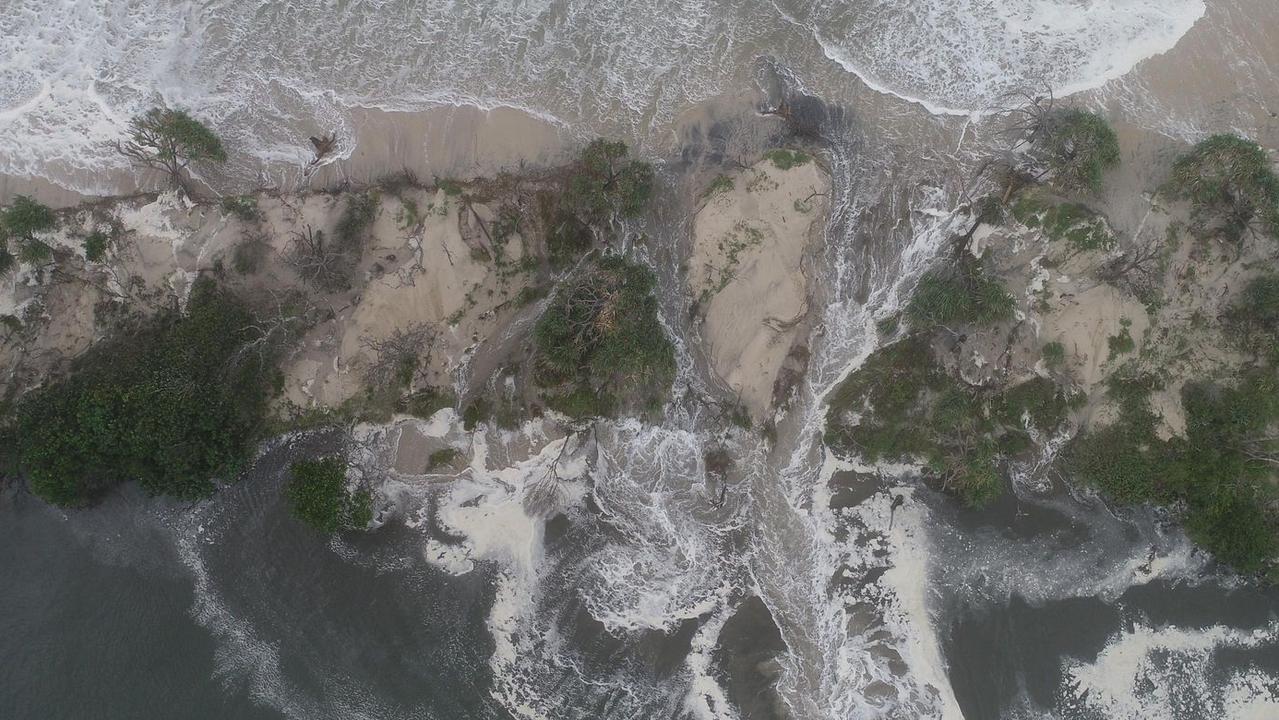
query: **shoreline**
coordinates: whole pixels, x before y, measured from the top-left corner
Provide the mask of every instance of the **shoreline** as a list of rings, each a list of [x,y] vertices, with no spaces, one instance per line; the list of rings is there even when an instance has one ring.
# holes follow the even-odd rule
[[[233,159],[231,168],[208,171],[194,179],[208,190],[213,198],[263,192],[293,193],[313,191],[326,192],[352,185],[371,185],[407,170],[428,185],[433,178],[469,181],[528,166],[546,167],[563,161],[580,139],[564,128],[522,110],[502,107],[487,110],[471,105],[444,105],[420,111],[390,111],[373,108],[356,108],[351,111],[359,122],[345,156],[327,160],[312,169],[307,165],[314,154],[306,137],[299,137],[295,150],[302,163]],[[144,168],[120,168],[101,172],[102,181],[111,191],[90,194],[72,189],[77,180],[68,177],[64,184],[44,177],[0,175],[0,206],[9,203],[16,195],[27,195],[56,209],[168,190],[165,178]],[[328,131],[316,128],[317,135]]]

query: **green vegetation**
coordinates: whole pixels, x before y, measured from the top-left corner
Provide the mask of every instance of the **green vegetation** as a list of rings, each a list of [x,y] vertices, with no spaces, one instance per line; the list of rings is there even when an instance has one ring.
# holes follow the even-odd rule
[[[225,196],[220,203],[222,211],[227,214],[246,222],[253,222],[262,219],[262,214],[257,199],[254,195]]]
[[[463,185],[455,179],[447,178],[442,179],[437,177],[435,180],[436,187],[444,192],[446,196],[455,197],[461,196],[464,191]]]
[[[494,414],[492,403],[487,397],[482,396],[474,399],[465,406],[462,411],[463,426],[465,430],[470,431],[474,430],[480,423],[492,419]]]
[[[1094,113],[1079,109],[1066,109],[1049,112],[1042,119],[1038,142],[1053,173],[1053,182],[1067,190],[1096,192],[1100,189],[1104,172],[1120,163],[1120,152],[1116,135],[1105,119]]]
[[[303,279],[325,292],[338,292],[349,288],[355,271],[362,257],[369,232],[379,212],[382,197],[376,190],[350,195],[331,235],[308,226],[293,233],[293,248],[288,259]]]
[[[286,494],[293,516],[320,532],[331,533],[343,530],[358,530],[366,528],[373,518],[371,493],[366,489],[348,490],[346,482],[346,461],[336,457],[297,461],[291,465]]]
[[[11,205],[0,211],[0,273],[5,272],[14,266],[16,260],[34,264],[45,262],[52,257],[52,248],[36,238],[36,234],[53,230],[57,225],[57,218],[51,209],[27,196],[20,195],[15,197]],[[8,248],[8,240],[12,240],[18,245],[16,254]]]
[[[1030,190],[1020,194],[1012,206],[1012,213],[1014,217],[1028,227],[1040,229],[1052,241],[1065,241],[1077,252],[1098,250],[1107,251],[1115,247],[1116,239],[1101,216],[1081,204],[1057,201],[1038,191]]]
[[[979,261],[966,255],[952,264],[926,272],[920,279],[906,309],[906,314],[916,326],[922,329],[960,324],[990,325],[1013,318],[1016,302],[999,280],[986,276]]]
[[[1136,347],[1135,341],[1130,332],[1131,321],[1125,318],[1120,321],[1121,325],[1120,332],[1116,335],[1107,338],[1108,350],[1108,360],[1112,361],[1119,356],[1125,354],[1133,352]]]
[[[415,391],[397,402],[397,411],[424,419],[429,418],[441,409],[455,406],[457,401],[452,392],[433,387],[427,387]]]
[[[638,216],[647,207],[653,192],[654,173],[650,164],[629,157],[626,143],[597,139],[586,147],[575,162],[565,168],[559,178],[558,188],[544,190],[538,194],[537,201],[546,243],[548,260],[553,268],[562,269],[571,265],[593,246],[597,232],[608,232],[616,219]]]
[[[429,455],[426,470],[428,472],[441,467],[449,467],[453,465],[462,457],[462,453],[457,449],[449,447],[434,451]]]
[[[657,316],[657,302],[652,293],[656,281],[650,269],[617,256],[605,256],[578,277],[564,283],[535,327],[536,381],[551,390],[546,396],[548,403],[573,410],[575,415],[597,414],[601,409],[616,407],[619,401],[658,402],[673,380],[675,368],[673,349]]]
[[[734,182],[732,178],[725,174],[720,174],[711,182],[704,193],[704,197],[711,197],[718,194],[730,191],[734,189]]]
[[[1065,361],[1065,349],[1062,343],[1054,341],[1044,345],[1041,351],[1046,366],[1052,369],[1061,367]]]
[[[1174,162],[1169,187],[1173,196],[1191,200],[1197,221],[1220,231],[1229,241],[1238,242],[1248,230],[1257,230],[1275,239],[1279,239],[1279,178],[1273,170],[1265,152],[1257,143],[1232,135],[1212,135]]]
[[[768,150],[764,155],[765,159],[769,160],[774,166],[780,170],[785,171],[807,164],[812,158],[805,153],[797,150],[779,149]]]
[[[1084,433],[1073,442],[1067,454],[1068,465],[1081,480],[1123,504],[1150,502],[1178,506],[1191,537],[1222,560],[1243,572],[1262,571],[1279,554],[1279,519],[1274,511],[1275,487],[1271,479],[1279,446],[1269,429],[1279,418],[1279,386],[1273,370],[1256,368],[1245,371],[1237,382],[1229,386],[1205,382],[1188,383],[1181,394],[1187,422],[1186,437],[1163,440],[1156,435],[1157,419],[1147,397],[1159,384],[1151,376],[1121,376],[1111,380],[1108,393],[1120,408],[1119,419],[1112,425]]]
[[[227,156],[220,138],[202,123],[181,110],[154,108],[130,120],[128,139],[116,143],[117,151],[139,165],[157,169],[166,173],[175,187],[183,187],[183,173],[190,164],[203,162],[224,163]]]
[[[249,275],[258,272],[269,255],[271,248],[266,236],[259,233],[246,233],[240,242],[236,244],[232,251],[231,265],[236,272],[243,275]]]
[[[381,202],[381,197],[375,190],[349,195],[343,212],[333,230],[340,247],[354,249],[362,246],[377,215]]]
[[[581,154],[565,187],[565,200],[580,220],[588,224],[605,225],[615,217],[635,217],[645,209],[652,194],[654,177],[651,165],[640,160],[628,159],[628,148],[624,142],[598,139],[589,144]]]
[[[1268,272],[1251,280],[1225,314],[1225,326],[1232,336],[1244,349],[1267,358],[1272,366],[1279,366],[1279,274]]]
[[[106,253],[110,239],[109,235],[101,231],[95,230],[87,235],[83,242],[83,249],[86,260],[90,262],[100,262],[105,259]]]
[[[981,506],[999,496],[1003,489],[996,463],[1001,455],[1015,454],[1031,447],[1030,430],[1043,435],[1054,432],[1066,418],[1070,400],[1051,380],[1035,378],[1000,392],[966,385],[950,377],[936,361],[926,336],[914,333],[873,353],[863,366],[835,390],[828,408],[826,442],[837,453],[858,456],[868,461],[922,461],[928,466],[928,474],[972,506]]]
[[[20,464],[33,492],[56,505],[83,506],[116,484],[134,479],[150,492],[194,500],[212,493],[214,479],[233,476],[262,429],[265,410],[276,384],[274,347],[249,329],[254,320],[246,307],[207,278],[200,278],[192,289],[186,313],[164,312],[128,333],[96,345],[75,361],[70,376],[26,395],[18,405],[15,424]]]

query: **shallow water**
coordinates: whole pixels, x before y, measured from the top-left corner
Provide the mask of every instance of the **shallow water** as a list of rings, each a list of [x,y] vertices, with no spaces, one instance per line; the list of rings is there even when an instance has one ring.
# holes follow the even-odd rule
[[[51,177],[86,192],[109,190],[120,181],[104,171],[127,167],[109,148],[130,115],[162,99],[209,120],[234,149],[230,173],[242,181],[258,179],[263,167],[300,166],[311,158],[307,136],[329,130],[341,136],[343,153],[352,153],[362,107],[415,111],[442,104],[518,107],[582,135],[609,133],[661,145],[673,119],[690,105],[746,86],[757,57],[774,57],[793,70],[811,91],[837,103],[864,97],[866,85],[937,112],[968,114],[1009,106],[1011,91],[1051,87],[1060,95],[1098,87],[1132,69],[1139,61],[1169,50],[1205,16],[1205,0],[911,0],[768,0],[597,0],[590,2],[539,0],[391,0],[266,2],[151,0],[0,0],[0,173]],[[1234,52],[1252,74],[1246,90],[1276,78],[1271,50],[1242,43]],[[1242,29],[1248,15],[1267,12],[1266,0],[1213,0],[1212,11]],[[1143,87],[1151,121],[1193,123],[1188,108],[1162,109],[1159,88]],[[1139,104],[1120,94],[1115,103],[1140,111]]]

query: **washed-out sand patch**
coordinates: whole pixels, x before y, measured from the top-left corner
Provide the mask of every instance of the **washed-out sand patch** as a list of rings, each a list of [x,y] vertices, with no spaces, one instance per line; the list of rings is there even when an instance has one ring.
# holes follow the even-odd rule
[[[702,318],[712,369],[728,384],[755,419],[763,419],[771,408],[777,375],[794,344],[806,335],[809,293],[804,262],[810,244],[823,227],[830,185],[829,176],[812,160],[783,171],[767,159],[730,176],[723,176],[709,189],[710,196],[694,220],[692,255],[688,267],[688,282]]]

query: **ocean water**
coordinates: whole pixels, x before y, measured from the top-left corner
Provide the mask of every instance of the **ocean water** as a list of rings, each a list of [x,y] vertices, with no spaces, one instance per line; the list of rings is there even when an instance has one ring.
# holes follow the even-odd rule
[[[663,178],[711,170],[737,148],[786,139],[776,122],[752,116],[690,127],[684,113],[717,96],[751,91],[773,103],[784,93],[835,178],[818,292],[820,323],[806,382],[771,453],[748,434],[729,441],[745,477],[728,489],[708,482],[702,458],[716,438],[704,406],[674,402],[656,427],[625,420],[561,442],[534,423],[511,435],[489,430],[466,443],[448,412],[420,428],[470,448],[470,470],[446,485],[411,482],[377,466],[393,429],[365,428],[356,455],[402,511],[368,537],[322,539],[295,525],[281,508],[277,486],[292,454],[333,447],[334,437],[275,444],[242,480],[208,503],[182,507],[126,493],[93,510],[62,514],[10,489],[0,503],[0,718],[496,718],[1267,718],[1279,716],[1279,599],[1218,569],[1158,513],[1113,514],[1092,498],[1042,494],[1029,484],[997,507],[975,514],[915,485],[908,472],[843,466],[821,452],[822,396],[874,349],[874,323],[900,305],[910,282],[967,217],[952,211],[967,189],[965,172],[999,139],[982,121],[1016,90],[1043,85],[1091,104],[1108,99],[1128,123],[1193,137],[1206,117],[1175,109],[1158,94],[1158,62],[1266,0],[656,0],[322,1],[0,0],[0,173],[43,177],[81,191],[106,191],[119,160],[108,146],[130,114],[161,99],[207,117],[236,151],[230,178],[246,184],[309,157],[306,135],[336,129],[350,154],[355,107],[415,110],[446,104],[520,108],[583,137],[602,132],[627,138],[660,163]],[[644,230],[658,241],[637,250],[658,268],[664,318],[676,341],[680,384],[706,392],[676,268],[687,203],[674,188]],[[1264,52],[1241,44],[1235,57],[1241,85],[1276,78]],[[523,498],[541,489],[553,464],[562,480],[534,513]]]
[[[1096,87],[1130,70],[1138,61],[1171,48],[1205,13],[1204,0],[596,0],[299,0],[275,2],[148,0],[0,0],[0,173],[51,176],[86,192],[111,190],[101,170],[127,167],[109,148],[131,115],[160,101],[192,109],[231,141],[235,174],[251,180],[263,163],[303,164],[311,157],[306,137],[321,131],[336,131],[351,152],[353,106],[412,111],[444,103],[519,107],[585,134],[607,132],[649,141],[660,138],[675,115],[693,103],[742,88],[758,55],[774,56],[811,79],[818,94],[837,101],[850,83],[864,83],[938,112],[966,114],[1007,106],[1009,91],[1051,85],[1060,95]]]

